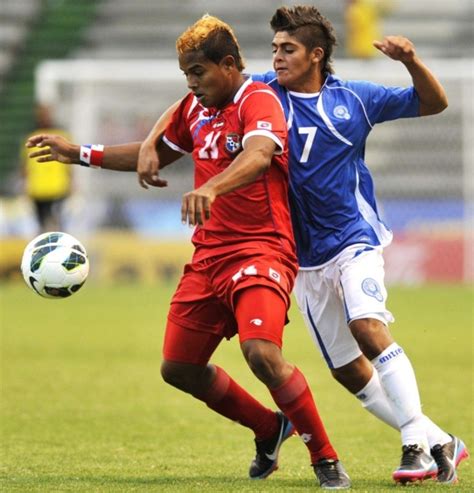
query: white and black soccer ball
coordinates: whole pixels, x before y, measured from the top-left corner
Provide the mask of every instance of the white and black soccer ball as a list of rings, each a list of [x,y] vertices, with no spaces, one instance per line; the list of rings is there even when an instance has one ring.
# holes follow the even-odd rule
[[[89,272],[89,262],[85,248],[75,237],[63,232],[46,232],[35,238],[26,246],[22,259],[21,268],[23,276],[28,286],[38,294],[46,298],[55,299],[69,297],[80,289],[86,280]]]

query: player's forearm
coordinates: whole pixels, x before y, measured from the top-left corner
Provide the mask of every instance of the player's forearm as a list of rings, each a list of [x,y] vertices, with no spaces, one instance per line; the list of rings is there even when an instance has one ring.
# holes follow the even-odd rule
[[[258,177],[268,169],[271,164],[271,155],[264,151],[246,151],[244,150],[225,170],[209,180],[206,185],[212,187],[216,196],[223,195],[244,186],[254,182]]]
[[[136,171],[137,163],[141,142],[135,142],[122,145],[112,146],[106,146],[104,149],[104,156],[102,168],[120,171]]]
[[[404,63],[412,78],[413,84],[418,94],[420,102],[420,115],[423,116],[439,113],[448,107],[448,101],[446,93],[442,85],[430,70],[419,58],[415,57],[413,61]]]
[[[96,166],[106,169],[118,171],[136,171],[139,151],[141,143],[138,142],[109,146],[104,146],[102,150],[94,150],[95,145],[90,149],[85,146],[74,146],[74,151],[73,162],[78,164]]]

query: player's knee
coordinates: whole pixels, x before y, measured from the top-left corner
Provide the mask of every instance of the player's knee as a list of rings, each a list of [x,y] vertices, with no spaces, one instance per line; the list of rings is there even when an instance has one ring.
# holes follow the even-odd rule
[[[161,375],[164,381],[169,384],[176,387],[178,385],[176,385],[180,377],[179,373],[174,366],[165,361],[164,361],[161,366]]]
[[[164,381],[170,385],[186,392],[190,392],[190,389],[192,389],[192,383],[193,379],[188,370],[184,366],[177,363],[172,362],[164,361],[161,366],[161,375]]]
[[[374,358],[393,342],[390,332],[387,326],[379,320],[370,318],[363,318],[351,322],[350,327],[352,333],[364,355],[371,360]]]
[[[371,363],[364,355],[360,355],[360,356],[348,363],[340,367],[331,369],[332,376],[350,392],[355,394],[365,387],[372,377],[373,373],[373,367]]]
[[[347,383],[348,376],[345,372],[340,370],[341,369],[331,369],[331,373],[334,379],[339,383],[345,387],[346,387]]]
[[[259,380],[272,387],[275,382],[279,382],[281,374],[284,368],[285,362],[281,354],[280,348],[271,342],[267,341],[253,340],[255,341],[246,341],[242,346],[245,358],[251,370]]]

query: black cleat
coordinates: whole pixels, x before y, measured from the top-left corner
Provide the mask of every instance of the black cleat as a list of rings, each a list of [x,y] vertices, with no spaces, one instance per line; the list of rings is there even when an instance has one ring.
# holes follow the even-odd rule
[[[338,490],[349,489],[351,486],[351,482],[349,477],[339,460],[322,459],[315,464],[312,465],[312,466],[322,489],[333,490]]]
[[[437,465],[433,458],[428,454],[418,445],[404,445],[402,448],[402,453],[401,464],[394,472],[392,476],[396,482],[404,484],[409,482],[422,481],[429,478],[434,478],[437,473]]]
[[[256,455],[250,466],[249,473],[249,477],[252,479],[263,479],[267,477],[278,468],[278,456],[279,450],[283,442],[292,435],[293,435],[295,431],[294,427],[287,417],[282,413],[278,411],[277,415],[280,426],[277,433],[273,436],[266,440],[259,441],[255,440],[256,448]]]
[[[456,469],[459,463],[464,459],[469,457],[468,451],[462,440],[450,434],[452,440],[444,445],[435,445],[431,450],[431,454],[436,462],[438,468],[437,481],[443,483],[457,483],[457,476]]]

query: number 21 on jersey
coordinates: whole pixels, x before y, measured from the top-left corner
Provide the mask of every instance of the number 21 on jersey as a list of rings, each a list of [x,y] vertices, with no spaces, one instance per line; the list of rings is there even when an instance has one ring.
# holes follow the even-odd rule
[[[315,136],[318,129],[317,127],[299,127],[297,132],[301,135],[307,135],[306,139],[300,159],[299,158],[300,163],[306,163],[308,160],[310,152],[311,151]]]
[[[208,133],[204,139],[205,145],[200,149],[198,154],[200,159],[218,159],[218,153],[217,142],[221,132],[217,132],[211,131],[213,132]]]

